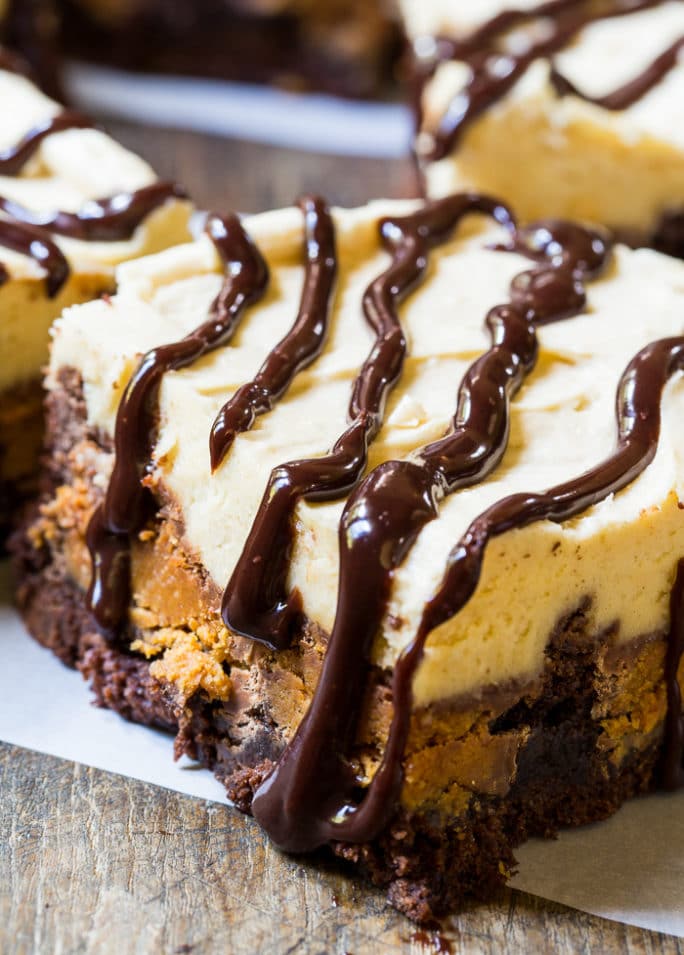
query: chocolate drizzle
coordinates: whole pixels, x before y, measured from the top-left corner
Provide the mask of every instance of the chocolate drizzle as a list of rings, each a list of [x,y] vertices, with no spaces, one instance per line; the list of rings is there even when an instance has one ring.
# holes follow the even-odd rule
[[[84,241],[116,241],[130,238],[135,230],[150,213],[171,198],[186,198],[186,192],[176,184],[167,182],[156,182],[132,192],[119,194],[103,199],[87,201],[79,212],[56,211],[43,213],[27,209],[14,200],[0,196],[0,208],[9,218],[0,218],[0,245],[31,257],[47,271],[46,285],[49,297],[55,296],[69,276],[69,262],[51,237],[50,233]],[[91,120],[79,113],[65,110],[37,126],[24,136],[17,145],[0,153],[0,175],[13,176],[18,174],[48,136],[70,129],[84,129],[92,126]],[[7,281],[9,276],[6,268],[0,263],[0,285]],[[0,57],[0,68],[5,62]]]
[[[32,259],[46,271],[46,289],[49,297],[55,297],[69,277],[69,265],[63,253],[46,232],[26,224],[0,218],[0,246],[11,249]],[[0,286],[10,277],[5,267],[0,264]]]
[[[309,366],[320,354],[327,336],[331,299],[337,268],[333,220],[325,203],[320,197],[306,196],[298,202],[304,216],[305,230],[306,272],[299,312],[291,329],[269,354],[253,380],[241,387],[221,409],[213,425],[210,437],[210,450],[212,471],[218,467],[230,448],[237,434],[248,430],[252,427],[257,416],[271,410],[275,402],[281,398],[299,371]]]
[[[129,239],[140,224],[149,214],[168,200],[174,198],[183,199],[188,197],[186,191],[176,183],[159,181],[131,192],[121,193],[104,199],[88,200],[78,212],[61,211],[42,213],[29,210],[13,200],[0,196],[0,208],[14,220],[70,238],[85,241],[115,241]]]
[[[229,628],[278,649],[289,645],[300,617],[300,598],[297,592],[288,593],[286,583],[292,543],[292,520],[298,500],[330,501],[347,495],[357,485],[367,464],[367,448],[381,427],[387,395],[400,377],[406,352],[406,342],[395,307],[424,275],[429,250],[445,241],[465,215],[477,212],[487,213],[513,229],[513,219],[502,203],[484,196],[463,194],[434,203],[407,217],[380,220],[380,233],[383,245],[392,256],[391,266],[368,287],[363,298],[364,317],[376,334],[375,342],[354,383],[349,409],[350,424],[325,457],[293,461],[279,466],[271,474],[251,530],[225,592],[222,607],[223,620]]]
[[[531,256],[538,264],[511,280],[510,302],[491,309],[485,321],[492,341],[490,349],[472,365],[461,383],[452,431],[406,460],[387,461],[375,468],[349,498],[339,526],[340,578],[336,615],[320,679],[309,710],[279,764],[254,798],[253,813],[278,845],[292,851],[309,850],[332,839],[357,842],[374,838],[393,812],[402,778],[401,762],[410,720],[412,679],[429,628],[419,630],[415,643],[397,663],[393,685],[395,714],[383,762],[360,804],[353,801],[355,782],[349,771],[348,756],[354,741],[373,641],[384,621],[394,570],[401,564],[423,527],[438,516],[439,503],[446,495],[480,481],[497,467],[508,445],[510,400],[537,360],[536,326],[576,315],[585,305],[584,279],[599,273],[608,261],[608,247],[599,234],[565,222],[545,221],[517,231],[507,248]],[[430,234],[439,220],[433,205],[421,223],[423,234]]]
[[[231,214],[225,217],[211,216],[205,228],[225,264],[227,276],[222,289],[212,305],[208,319],[181,340],[147,351],[129,381],[118,409],[114,436],[115,463],[104,501],[95,511],[88,526],[87,540],[92,562],[92,577],[87,600],[96,620],[105,632],[115,635],[124,617],[130,600],[130,538],[143,527],[148,514],[148,496],[143,480],[150,466],[158,392],[163,376],[169,371],[187,367],[204,355],[228,343],[233,335],[246,309],[262,296],[268,284],[268,269],[258,250],[244,230],[237,216]]]
[[[26,164],[34,155],[44,140],[50,136],[71,129],[83,129],[93,127],[92,121],[82,114],[69,110],[64,110],[53,117],[39,124],[27,133],[18,144],[8,149],[0,151],[0,175],[9,176],[17,175]]]
[[[465,87],[452,101],[433,136],[433,142],[420,157],[434,161],[444,158],[454,149],[467,126],[508,92],[536,59],[550,58],[569,44],[579,31],[594,21],[633,14],[660,5],[665,0],[604,0],[596,4],[585,0],[556,0],[528,10],[504,11],[485,23],[469,37],[460,41],[442,37],[437,39],[435,59],[420,69],[419,83],[426,83],[440,61],[457,59],[469,64],[471,76]],[[675,66],[684,38],[680,38],[632,81],[604,96],[595,98],[585,95],[552,67],[551,77],[558,95],[572,93],[607,109],[616,110],[627,108],[648,92]],[[509,30],[521,24],[547,17],[551,19],[551,33],[519,54],[496,46]]]

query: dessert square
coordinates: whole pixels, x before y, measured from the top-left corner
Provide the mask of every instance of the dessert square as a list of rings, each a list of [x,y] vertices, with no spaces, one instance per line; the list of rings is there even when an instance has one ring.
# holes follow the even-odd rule
[[[497,0],[475,3],[464,0],[446,3],[402,0],[401,6],[411,43],[419,115],[415,149],[428,195],[435,197],[460,189],[483,189],[508,198],[525,218],[554,215],[605,224],[629,243],[650,244],[673,254],[684,255],[684,6],[676,0],[558,0],[509,4]]]
[[[66,109],[39,91],[26,77],[10,68],[15,63],[8,57],[0,62],[0,310],[0,355],[0,527],[35,484],[38,451],[42,434],[42,369],[48,358],[48,327],[65,307],[114,291],[114,271],[117,263],[188,240],[191,207],[179,186],[159,181],[149,165],[94,127],[87,117]]]
[[[633,794],[682,782],[680,661],[684,638],[684,536],[681,423],[684,405],[684,263],[652,251],[611,244],[601,231],[555,219],[519,225],[510,209],[488,196],[469,192],[426,203],[381,201],[356,210],[329,209],[320,197],[304,196],[296,207],[245,219],[212,215],[198,240],[117,267],[117,295],[67,309],[55,324],[48,376],[48,461],[41,502],[14,540],[19,606],[34,637],[84,674],[100,703],[130,719],[176,732],[176,748],[212,768],[239,809],[250,811],[279,846],[298,853],[326,846],[385,889],[391,904],[420,922],[495,890],[515,866],[514,848],[528,837],[603,818]]]
[[[391,67],[401,42],[394,3],[362,0],[319,0],[315,3],[296,0],[176,0],[172,3],[160,3],[155,0],[130,0],[114,3],[109,0],[55,0],[52,9],[55,40],[66,55],[82,60],[136,70],[252,82],[268,82],[294,89],[315,89],[348,96],[372,96],[387,86]]]

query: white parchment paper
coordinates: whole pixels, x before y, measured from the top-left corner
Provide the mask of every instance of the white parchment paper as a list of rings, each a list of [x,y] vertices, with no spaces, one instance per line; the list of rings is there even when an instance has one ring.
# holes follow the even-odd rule
[[[557,841],[531,841],[517,852],[521,867],[512,885],[528,892],[593,914],[642,927],[684,937],[684,793],[649,797],[633,801],[607,822],[562,834]],[[111,712],[91,706],[89,690],[79,674],[66,668],[50,653],[31,640],[10,604],[6,567],[0,569],[0,740],[152,783],[196,797],[225,802],[225,791],[210,773],[187,762],[173,763],[171,736],[128,723]]]
[[[413,124],[410,109],[401,103],[350,100],[318,94],[293,93],[261,85],[165,76],[133,74],[87,64],[72,63],[67,71],[67,87],[70,98],[80,107],[94,114],[173,128],[182,128],[321,153],[388,158],[403,158],[409,155]]]

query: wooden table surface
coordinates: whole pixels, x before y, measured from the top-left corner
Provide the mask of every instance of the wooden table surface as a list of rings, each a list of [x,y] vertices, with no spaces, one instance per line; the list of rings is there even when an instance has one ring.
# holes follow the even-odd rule
[[[441,937],[427,935],[385,905],[381,894],[345,876],[337,867],[284,857],[269,844],[252,820],[229,808],[0,743],[0,955],[95,953],[99,955],[137,953],[256,955],[359,955],[401,952],[508,953],[664,953],[684,951],[678,940],[603,920],[510,890],[490,905],[470,907],[450,920]],[[406,196],[416,187],[409,162],[339,159],[235,142],[195,134],[136,128],[130,124],[108,123],[119,139],[144,155],[163,176],[185,181],[202,207],[254,211],[290,203],[303,191],[321,191],[333,203],[352,205],[380,195]]]

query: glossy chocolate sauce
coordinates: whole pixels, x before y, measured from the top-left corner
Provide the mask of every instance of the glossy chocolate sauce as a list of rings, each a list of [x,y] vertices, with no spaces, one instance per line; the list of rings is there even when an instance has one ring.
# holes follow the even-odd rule
[[[88,593],[88,605],[104,632],[115,635],[126,613],[130,596],[130,537],[142,529],[149,513],[149,497],[142,481],[149,468],[156,425],[157,397],[163,376],[169,371],[182,369],[230,341],[246,309],[260,299],[267,288],[269,276],[265,261],[235,214],[224,217],[211,216],[205,227],[225,266],[226,278],[221,290],[211,307],[208,319],[181,340],[147,351],[127,385],[117,413],[114,439],[115,453],[114,467],[103,503],[95,510],[88,527],[87,540],[92,562],[92,578]]]
[[[150,213],[172,198],[183,199],[188,197],[183,187],[171,182],[158,181],[132,192],[121,193],[104,199],[88,200],[78,212],[59,211],[43,213],[27,209],[13,200],[0,196],[0,209],[14,220],[70,238],[85,241],[116,241],[129,239],[140,224]]]
[[[222,609],[223,620],[230,629],[278,649],[288,647],[300,621],[301,604],[298,592],[287,592],[287,574],[292,546],[294,510],[299,500],[328,501],[347,496],[360,481],[367,462],[367,448],[381,427],[387,396],[400,377],[406,352],[406,340],[395,308],[424,275],[430,249],[446,241],[463,217],[476,212],[489,214],[512,229],[514,220],[508,210],[496,200],[484,196],[463,194],[429,204],[411,216],[380,220],[381,242],[392,258],[391,266],[368,287],[362,300],[365,318],[377,338],[355,381],[348,413],[350,424],[326,456],[284,463],[272,472],[249,535],[224,594]]]
[[[421,69],[420,83],[426,82],[441,61],[457,59],[469,64],[471,76],[465,87],[452,101],[422,158],[435,161],[444,158],[454,149],[467,126],[509,91],[536,59],[549,58],[570,44],[580,30],[594,21],[628,15],[660,5],[665,0],[603,0],[597,3],[586,0],[559,0],[527,10],[504,11],[481,26],[475,33],[461,41],[443,37],[437,38],[435,59]],[[586,96],[559,73],[552,69],[552,79],[559,95],[570,93],[612,110],[625,109],[657,85],[674,66],[684,38],[679,38],[637,77],[617,90],[597,99]],[[504,49],[500,45],[507,32],[515,27],[536,20],[544,20],[551,25],[551,32],[520,53]]]
[[[46,289],[49,297],[54,297],[63,286],[69,275],[69,265],[63,253],[47,232],[26,224],[0,218],[0,247],[5,247],[33,259],[46,273]],[[9,278],[6,268],[0,264],[0,285]]]
[[[13,176],[18,174],[30,159],[34,156],[42,142],[51,135],[71,129],[84,129],[93,127],[92,121],[82,114],[71,110],[64,110],[33,128],[14,146],[0,151],[0,175],[7,176]]]
[[[309,366],[321,353],[327,336],[332,295],[337,268],[334,223],[325,202],[320,197],[306,196],[298,202],[304,216],[305,232],[306,272],[299,312],[291,329],[269,354],[253,380],[238,389],[217,415],[210,436],[210,451],[212,471],[218,467],[230,448],[237,434],[249,430],[253,425],[256,417],[269,411],[284,394],[299,371]]]
[[[424,622],[411,647],[397,662],[393,685],[394,717],[383,761],[360,804],[354,801],[356,785],[348,767],[363,698],[372,645],[386,614],[393,573],[406,556],[423,527],[438,516],[439,504],[447,494],[480,482],[497,467],[508,445],[510,400],[534,366],[537,354],[537,326],[576,315],[585,306],[584,280],[601,272],[609,258],[609,248],[600,234],[565,222],[548,220],[517,231],[506,248],[531,256],[536,267],[516,275],[510,285],[510,302],[492,308],[485,319],[492,347],[470,367],[461,384],[451,433],[404,460],[388,460],[374,469],[351,495],[345,507],[339,527],[340,575],[336,616],[318,684],[309,710],[276,768],[254,797],[252,812],[276,843],[289,851],[306,851],[332,840],[359,842],[374,838],[393,813],[402,780],[402,759],[411,715],[411,683],[427,635],[433,627]],[[431,234],[439,222],[438,202],[425,211],[419,227],[423,236]],[[479,575],[479,570],[462,603],[470,596]]]

